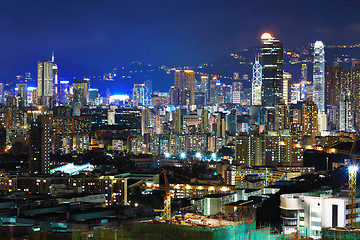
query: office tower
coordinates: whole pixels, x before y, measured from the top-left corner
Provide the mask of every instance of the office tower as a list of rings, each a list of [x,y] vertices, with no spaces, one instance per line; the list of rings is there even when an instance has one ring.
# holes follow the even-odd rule
[[[306,83],[307,79],[307,64],[305,63],[304,62],[301,66],[301,81],[305,81]]]
[[[30,157],[29,162],[29,167],[30,175],[49,175],[50,171],[49,165],[50,167],[51,140],[50,142],[51,134],[51,118],[48,116],[38,116],[38,117],[31,127],[30,134],[30,145],[31,143],[29,157]]]
[[[203,109],[201,115],[201,133],[205,134],[208,133],[209,133],[209,110],[205,109]]]
[[[173,134],[180,134],[183,126],[183,120],[181,110],[182,109],[178,108],[177,109],[173,111],[172,116],[172,126]]]
[[[141,111],[141,125],[142,135],[151,133],[151,113],[149,108],[148,107],[144,107]]]
[[[301,95],[301,84],[292,84],[291,87],[291,103],[293,104],[295,104],[302,99],[300,97]]]
[[[194,105],[195,103],[195,75],[194,71],[190,70],[176,70],[175,73],[175,82],[174,97],[174,101],[175,105]]]
[[[262,101],[262,96],[261,98],[262,92],[262,67],[260,64],[259,60],[259,56],[255,57],[255,62],[253,66],[253,70],[252,89],[252,99],[251,104],[254,105],[261,105]]]
[[[291,90],[290,86],[291,86],[292,75],[290,73],[286,72],[284,72],[283,75],[283,97],[285,105],[290,104],[291,100]]]
[[[152,81],[150,80],[146,80],[144,83],[144,104],[145,106],[149,106],[151,105],[151,101],[152,91],[153,93],[152,88]]]
[[[352,108],[353,110],[353,96],[351,96],[351,92],[349,91],[341,94],[340,99],[340,110],[339,129],[340,131],[349,132],[353,132],[354,130],[354,124],[353,119],[354,121],[353,113]]]
[[[209,76],[203,75],[202,77],[201,75],[200,91],[205,93],[205,97],[207,103],[208,102],[210,101],[209,96]]]
[[[80,111],[82,107],[84,107],[87,101],[88,93],[88,80],[86,79],[82,80],[74,80],[73,85],[73,102],[74,116],[80,116]]]
[[[232,83],[232,103],[235,104],[240,104],[241,102],[241,91],[243,90],[243,86],[241,82],[237,81]]]
[[[58,71],[58,67],[55,63],[54,52],[52,52],[52,61],[53,65],[52,70],[53,68],[53,78],[54,90],[54,94],[53,94],[58,102],[59,100],[59,95],[60,91],[59,86]]]
[[[324,46],[322,42],[320,41],[316,41],[314,47],[314,52],[313,73],[313,97],[314,103],[318,105],[318,109],[319,113],[324,113],[325,111],[325,59]]]
[[[303,112],[302,124],[303,128],[303,135],[306,136],[310,136],[314,138],[318,135],[318,119],[317,121],[318,113],[318,108],[317,104],[313,102],[314,101],[310,98],[306,100],[306,103],[304,103],[302,108]]]
[[[358,126],[360,123],[360,59],[354,59],[352,62],[351,76],[352,80],[352,94],[354,102],[354,111],[355,115],[354,116],[355,120],[355,124]]]
[[[4,83],[0,83],[0,102],[4,101],[3,100],[4,94]]]
[[[184,104],[182,105],[194,105],[195,103],[195,75],[194,71],[190,70],[184,70],[183,79],[183,84]]]
[[[228,85],[224,84],[223,86],[222,84],[222,94],[224,97],[224,103],[227,104],[231,104],[233,102],[232,98],[232,94],[233,90],[232,89],[232,85]]]
[[[275,129],[273,130],[277,131],[281,130],[290,129],[290,123],[291,125],[290,118],[290,108],[288,104],[280,104],[282,105],[277,105],[275,109]]]
[[[225,122],[226,114],[224,113],[218,113],[217,123],[217,127],[216,136],[219,137],[225,137],[226,129],[226,120]]]
[[[89,88],[88,91],[88,102],[93,105],[99,105],[100,103],[99,94],[99,90],[94,88]]]
[[[107,124],[110,125],[115,125],[115,111],[108,111],[107,114],[108,121]]]
[[[137,107],[140,106],[144,105],[145,99],[145,84],[134,84],[133,91],[132,101],[132,105]]]
[[[62,103],[67,103],[69,102],[67,97],[70,92],[70,88],[69,90],[70,84],[69,86],[69,81],[65,80],[61,80],[59,86],[59,102]]]
[[[21,105],[23,107],[27,105],[27,84],[16,84],[17,86],[17,95],[18,95],[20,99],[20,103],[22,103],[18,105]]]
[[[262,45],[261,51],[262,63],[262,105],[266,107],[272,107],[279,104],[282,98],[283,76],[283,44],[276,40],[272,35],[268,33],[264,33],[261,37]]]
[[[37,90],[38,104],[43,105],[50,107],[51,103],[51,99],[53,95],[53,62],[51,61],[38,61],[38,75]]]

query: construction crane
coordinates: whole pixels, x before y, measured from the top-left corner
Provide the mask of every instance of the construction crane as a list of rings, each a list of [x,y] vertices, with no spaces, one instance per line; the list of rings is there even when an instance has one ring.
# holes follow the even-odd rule
[[[349,186],[349,197],[348,203],[349,201],[349,217],[350,215],[349,221],[349,225],[350,227],[354,227],[356,219],[356,188],[357,172],[358,168],[356,164],[356,155],[354,154],[356,146],[357,139],[355,139],[350,152],[351,162],[348,168],[349,174],[348,184]]]
[[[165,186],[164,186],[163,190],[165,191],[164,204],[164,218],[166,219],[170,219],[171,217],[171,199],[170,186],[167,178],[166,171],[164,168],[161,173],[163,173],[164,177]]]

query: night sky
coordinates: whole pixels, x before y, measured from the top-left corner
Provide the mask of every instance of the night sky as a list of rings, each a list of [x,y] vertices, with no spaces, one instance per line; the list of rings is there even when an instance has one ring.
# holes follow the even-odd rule
[[[214,61],[232,51],[259,46],[259,39],[262,32],[270,31],[285,44],[286,48],[300,47],[320,39],[326,44],[348,43],[352,44],[360,42],[360,1],[322,1],[318,0],[306,1],[275,1],[246,1],[242,0],[228,1],[184,1],[135,1],[123,1],[119,0],[109,1],[52,1],[18,0],[14,1],[2,1],[0,7],[0,60],[17,55],[34,53],[46,56],[54,49],[56,56],[97,69],[109,70],[113,67],[126,65],[133,61],[172,66],[191,65]]]

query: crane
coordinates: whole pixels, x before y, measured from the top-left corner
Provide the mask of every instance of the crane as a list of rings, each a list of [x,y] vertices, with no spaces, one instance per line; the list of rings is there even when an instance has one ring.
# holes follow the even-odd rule
[[[161,173],[163,173],[164,177],[165,185],[163,189],[165,191],[164,204],[164,218],[166,219],[170,219],[171,217],[171,199],[170,186],[167,178],[166,171],[164,168]]]

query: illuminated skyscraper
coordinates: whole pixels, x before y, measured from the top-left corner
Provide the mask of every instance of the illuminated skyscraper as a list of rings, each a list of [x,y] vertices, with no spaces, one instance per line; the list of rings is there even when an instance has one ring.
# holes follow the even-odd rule
[[[233,82],[232,85],[232,91],[233,89],[232,96],[232,103],[235,104],[240,104],[241,100],[241,92],[243,87],[241,82]],[[261,88],[260,90],[260,95],[261,93]]]
[[[357,60],[353,60],[352,65],[351,73],[352,83],[352,94],[354,102],[354,104],[355,122],[356,125],[360,125],[360,59],[355,59]]]
[[[195,75],[194,71],[190,70],[176,70],[175,73],[175,79],[174,100],[174,104],[177,105],[194,105],[195,103]]]
[[[307,81],[307,67],[306,63],[303,63],[301,67],[301,81]]]
[[[87,102],[88,92],[88,79],[83,79],[85,80],[74,80],[73,85],[73,102],[74,116],[80,116],[80,109],[85,106],[86,102]]]
[[[313,97],[314,103],[318,105],[318,109],[319,113],[324,113],[325,111],[325,59],[324,46],[322,42],[320,41],[316,41],[314,47],[314,52],[313,73]]]
[[[291,86],[292,75],[290,73],[286,72],[284,72],[283,75],[283,97],[285,105],[290,104],[291,100],[291,90],[290,86]]]
[[[303,113],[303,117],[302,121],[303,127],[303,135],[306,136],[310,136],[314,138],[315,140],[315,136],[318,136],[318,118],[317,120],[318,114],[318,106],[311,100],[313,99],[307,99],[305,105],[304,103],[302,109]]]
[[[255,62],[253,66],[253,71],[252,90],[252,105],[261,105],[261,101],[262,77],[262,67],[259,62],[259,56],[258,56],[256,57],[255,58]]]
[[[51,61],[38,61],[38,79],[37,90],[38,104],[43,105],[50,106],[51,98],[53,95],[53,62]]]
[[[261,37],[262,45],[261,51],[262,63],[262,105],[266,107],[272,107],[279,104],[282,98],[283,90],[282,92],[283,84],[283,44],[281,43],[270,34],[265,32]]]
[[[140,106],[144,105],[145,99],[145,84],[134,84],[133,91],[132,101],[132,105],[138,107],[136,106]]]

